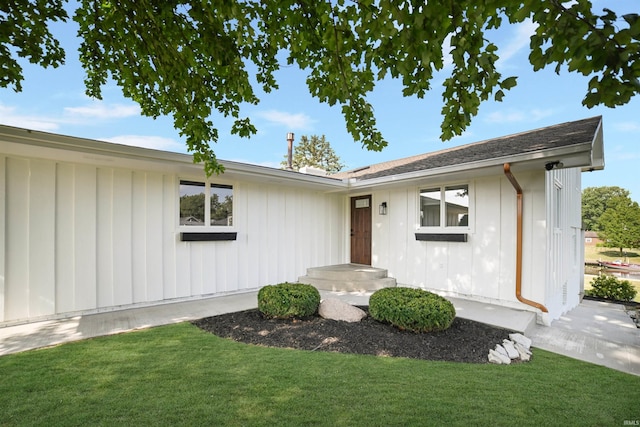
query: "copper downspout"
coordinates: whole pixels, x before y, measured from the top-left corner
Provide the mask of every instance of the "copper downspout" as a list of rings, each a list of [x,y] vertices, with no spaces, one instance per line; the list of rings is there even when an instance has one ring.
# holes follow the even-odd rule
[[[539,309],[544,313],[548,313],[547,308],[542,304],[526,299],[521,295],[522,285],[522,264],[523,230],[523,196],[522,189],[510,170],[510,163],[504,163],[504,173],[516,191],[517,195],[517,225],[516,258],[516,297],[520,302]]]

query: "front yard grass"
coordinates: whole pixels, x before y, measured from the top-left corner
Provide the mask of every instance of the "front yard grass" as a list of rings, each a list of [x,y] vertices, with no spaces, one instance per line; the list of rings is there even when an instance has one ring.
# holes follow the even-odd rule
[[[282,426],[322,425],[338,426],[441,425],[622,425],[640,420],[640,377],[627,374],[535,349],[532,362],[509,366],[464,364],[256,347],[229,341],[207,333],[188,323],[184,323],[72,343],[51,348],[0,357],[0,425],[179,425]]]
[[[585,262],[597,262],[598,260],[607,261],[623,260],[625,262],[640,264],[640,249],[623,249],[623,254],[621,257],[619,249],[593,246],[585,246]]]

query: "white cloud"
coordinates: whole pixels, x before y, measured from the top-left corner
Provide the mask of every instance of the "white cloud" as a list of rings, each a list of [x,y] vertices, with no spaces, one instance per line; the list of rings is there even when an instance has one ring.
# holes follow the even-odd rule
[[[619,122],[614,124],[613,123],[613,128],[618,131],[623,132],[636,132],[640,131],[640,123],[636,122]]]
[[[499,111],[488,114],[485,121],[489,123],[503,123],[508,122],[506,123],[520,122],[524,120],[526,116],[524,112],[520,111],[510,111],[508,112]]]
[[[515,25],[515,30],[513,35],[509,38],[509,42],[503,47],[501,47],[498,53],[500,57],[499,61],[502,65],[512,57],[525,48],[529,49],[531,35],[535,32],[538,25],[528,19],[522,23]]]
[[[238,163],[249,164],[259,166],[273,168],[279,169],[281,166],[279,162],[267,161],[260,161],[248,160],[244,158],[233,158],[227,160],[232,161]]]
[[[90,119],[96,120],[117,119],[140,115],[140,107],[135,104],[106,104],[100,101],[95,101],[88,105],[76,107],[64,107],[64,115],[54,115],[50,116],[42,115],[31,115],[18,112],[17,108],[0,104],[0,123],[6,125],[41,131],[54,131],[59,130],[61,125],[68,124],[75,124],[90,125],[94,123]]]
[[[484,121],[490,123],[505,123],[528,122],[535,122],[552,115],[554,112],[550,109],[544,110],[535,109],[528,111],[516,110],[502,111],[498,111],[488,114]]]
[[[65,114],[82,118],[110,119],[115,118],[122,118],[140,115],[140,107],[135,104],[106,104],[100,101],[95,101],[88,105],[77,107],[65,107],[64,110]]]
[[[507,61],[523,49],[528,49],[530,44],[530,38],[537,28],[537,24],[533,23],[529,18],[522,23],[513,25],[507,28],[514,30],[508,34],[508,42],[503,45],[500,43],[496,42],[499,47],[498,56],[499,54],[498,66],[504,66]],[[452,66],[453,62],[450,52],[452,47],[451,42],[452,34],[448,34],[444,40],[442,48],[443,58],[445,68]]]
[[[305,114],[301,113],[293,114],[276,110],[267,110],[269,111],[259,112],[257,115],[270,122],[273,124],[283,125],[292,130],[310,130],[315,121]]]
[[[445,38],[443,42],[442,48],[443,62],[443,68],[447,68],[453,65],[453,61],[451,53],[451,42],[452,34],[448,34]]]
[[[119,136],[104,138],[100,138],[100,140],[113,143],[159,150],[186,153],[186,145],[178,141],[168,138],[155,136],[135,135],[121,135]]]
[[[16,113],[14,107],[10,107],[0,104],[0,123],[4,125],[17,127],[41,131],[54,131],[59,128],[59,124],[55,120],[44,117],[36,116],[24,115]]]

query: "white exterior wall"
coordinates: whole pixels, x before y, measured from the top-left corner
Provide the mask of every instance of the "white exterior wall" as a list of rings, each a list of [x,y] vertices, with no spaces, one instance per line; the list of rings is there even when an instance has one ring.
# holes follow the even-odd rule
[[[385,201],[388,205],[388,215],[380,216],[374,208],[373,216],[373,234],[372,265],[388,269],[389,275],[396,278],[399,284],[424,288],[442,293],[531,310],[536,310],[517,301],[515,294],[516,224],[517,219],[516,192],[504,175],[470,180],[470,219],[467,242],[438,242],[416,241],[415,235],[419,224],[419,186],[373,192],[373,207]],[[514,173],[523,190],[524,227],[522,295],[526,298],[543,303],[545,298],[546,227],[545,220],[545,185],[544,172]]]
[[[581,226],[581,173],[578,168],[553,170],[546,174],[547,206],[547,217],[549,222],[546,237],[550,249],[547,253],[546,262],[546,304],[552,318],[556,318],[578,305],[582,297],[584,286],[584,249]]]
[[[237,231],[237,241],[181,242],[179,235],[179,180],[195,178],[172,171],[126,169],[95,164],[11,155],[0,156],[0,228],[2,235],[0,250],[0,323],[9,323],[158,302],[166,300],[257,289],[265,285],[286,281],[294,281],[310,267],[344,262],[344,196],[290,186],[285,182],[274,184],[225,180],[222,174],[220,181],[233,185],[234,226],[232,230],[220,229],[206,231]]]

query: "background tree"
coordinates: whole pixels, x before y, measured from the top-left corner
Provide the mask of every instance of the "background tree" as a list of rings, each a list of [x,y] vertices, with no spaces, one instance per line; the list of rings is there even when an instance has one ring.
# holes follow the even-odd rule
[[[640,92],[640,20],[637,12],[620,16],[606,8],[601,15],[593,12],[590,0],[563,2],[559,0],[469,0],[419,2],[392,0],[329,1],[253,0],[214,1],[210,0],[81,0],[73,18],[79,26],[80,59],[86,71],[86,94],[100,100],[102,88],[111,76],[126,96],[139,104],[145,116],[171,115],[196,162],[203,161],[207,175],[223,171],[209,143],[218,140],[218,130],[210,118],[213,112],[234,118],[231,133],[249,137],[257,131],[249,119],[241,115],[240,106],[259,103],[253,87],[257,83],[266,93],[278,88],[274,73],[280,68],[279,57],[284,51],[286,66],[294,65],[308,72],[307,83],[311,95],[330,105],[340,104],[348,132],[367,149],[379,151],[388,144],[377,127],[373,107],[366,98],[377,82],[389,76],[403,81],[402,95],[423,98],[437,72],[444,73],[446,55],[451,55],[452,69],[443,79],[442,136],[445,140],[463,132],[477,113],[482,102],[490,99],[501,100],[516,83],[516,76],[503,77],[497,70],[498,48],[491,40],[492,32],[506,21],[513,24],[530,20],[536,27],[530,41],[530,61],[535,71],[550,65],[558,72],[563,68],[591,77],[583,102],[586,107],[623,105]],[[23,73],[15,57],[22,57],[42,66],[58,66],[64,62],[64,53],[48,29],[52,21],[68,19],[61,0],[14,0],[0,4],[0,87],[12,87],[19,92]]]
[[[219,225],[233,225],[229,222],[232,215],[232,204],[233,196],[224,196],[224,200],[219,200],[222,198],[217,194],[212,194],[210,199],[211,219],[212,224]]]
[[[599,220],[602,215],[605,211],[610,200],[615,197],[629,197],[629,191],[625,189],[615,186],[602,186],[600,187],[588,187],[583,190],[582,195],[582,221],[585,230],[594,231],[600,231]]]
[[[192,195],[184,195],[180,197],[180,213],[181,219],[185,219],[191,217],[195,218],[201,222],[204,222],[205,216],[204,218],[205,213],[204,209],[205,203],[205,194],[203,193]]]
[[[328,141],[327,142],[324,134],[320,138],[316,135],[312,135],[309,140],[304,134],[300,139],[299,143],[295,145],[292,158],[292,166],[296,171],[305,166],[311,166],[321,168],[331,174],[340,171],[344,166]],[[285,155],[285,160],[280,163],[283,168],[288,166],[288,157]]]
[[[604,241],[606,246],[619,248],[622,257],[624,248],[640,248],[640,207],[637,202],[632,201],[628,196],[615,196],[608,200],[606,209],[597,222],[600,230],[597,235]]]

